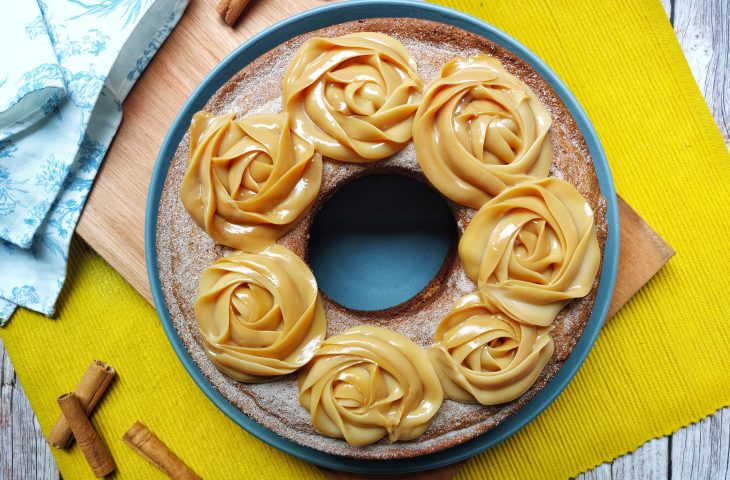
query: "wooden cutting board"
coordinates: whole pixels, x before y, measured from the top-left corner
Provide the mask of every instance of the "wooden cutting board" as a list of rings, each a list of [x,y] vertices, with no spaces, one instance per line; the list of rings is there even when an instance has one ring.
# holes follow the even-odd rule
[[[226,26],[215,13],[213,0],[192,0],[179,24],[154,58],[124,103],[124,118],[100,171],[77,229],[82,237],[148,300],[152,301],[146,272],[144,252],[144,219],[147,193],[152,170],[161,144],[176,115],[193,90],[220,60],[251,36],[278,21],[297,13],[329,2],[322,0],[253,0],[234,29]],[[621,244],[618,279],[609,315],[614,315],[675,253],[620,197]],[[458,467],[452,467],[407,478],[451,478]],[[327,471],[331,479],[352,479],[356,476]]]

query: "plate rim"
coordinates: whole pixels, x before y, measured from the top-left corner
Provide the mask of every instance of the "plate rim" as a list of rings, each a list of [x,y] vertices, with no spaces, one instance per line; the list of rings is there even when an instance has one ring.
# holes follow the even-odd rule
[[[609,166],[598,136],[583,108],[562,80],[535,54],[515,39],[496,27],[470,15],[446,7],[409,0],[353,0],[348,2],[326,5],[297,14],[279,22],[253,36],[230,53],[207,74],[178,112],[160,148],[150,181],[145,216],[145,255],[148,278],[156,310],[166,335],[180,361],[199,388],[228,417],[260,440],[299,459],[332,469],[358,473],[409,473],[438,468],[467,459],[496,445],[520,430],[548,407],[570,382],[586,359],[605,321],[616,281],[619,255],[619,216],[615,189]],[[522,408],[498,426],[468,441],[440,451],[404,459],[372,460],[355,459],[323,452],[282,437],[251,419],[235,407],[208,381],[183,345],[171,320],[160,283],[157,259],[157,221],[160,199],[171,161],[193,113],[203,107],[213,93],[235,73],[265,52],[298,35],[331,25],[364,18],[388,18],[409,17],[446,23],[482,36],[512,52],[530,65],[547,81],[569,110],[584,137],[595,166],[601,192],[607,202],[608,235],[604,249],[603,266],[594,308],[581,337],[561,368],[539,393]]]

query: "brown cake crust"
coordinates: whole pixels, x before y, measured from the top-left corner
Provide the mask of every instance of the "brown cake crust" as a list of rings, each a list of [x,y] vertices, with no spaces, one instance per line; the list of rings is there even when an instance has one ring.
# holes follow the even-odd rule
[[[543,388],[561,367],[579,339],[591,314],[597,293],[600,269],[589,295],[572,302],[561,311],[554,323],[555,352],[535,384],[519,398],[506,404],[491,406],[464,404],[446,400],[428,430],[416,440],[389,444],[385,441],[355,448],[343,440],[326,437],[314,431],[307,411],[299,405],[295,375],[290,375],[265,384],[241,384],[218,372],[205,355],[193,311],[199,276],[206,266],[231,250],[213,242],[186,212],[177,194],[186,168],[189,139],[186,133],[171,163],[160,202],[157,229],[158,266],[162,288],[171,319],[185,347],[208,380],[228,401],[252,419],[283,437],[325,452],[361,459],[407,458],[441,450],[466,441],[496,426],[521,408]],[[410,18],[380,18],[349,22],[317,30],[292,39],[255,60],[232,78],[209,100],[204,109],[212,113],[235,113],[237,117],[257,113],[276,112],[281,110],[281,80],[288,64],[297,48],[307,39],[314,36],[332,37],[359,31],[378,31],[397,37],[411,52],[426,83],[437,76],[441,66],[453,57],[485,53],[501,60],[506,70],[520,78],[535,92],[554,118],[549,134],[554,154],[550,175],[562,178],[576,187],[594,210],[598,241],[602,253],[607,239],[606,200],[601,196],[593,162],[584,139],[575,121],[556,93],[529,65],[510,52],[478,35],[442,23]],[[377,312],[361,312],[342,307],[324,295],[329,337],[359,323],[374,324],[401,332],[423,347],[431,345],[435,328],[457,298],[476,290],[476,285],[466,277],[453,247],[439,273],[418,295],[403,304]],[[408,176],[428,184],[417,163],[413,147],[410,143],[404,150],[388,159],[370,164],[351,164],[325,159],[321,191],[311,211],[279,241],[306,260],[309,228],[315,214],[326,200],[345,183],[366,175],[392,173]],[[460,235],[476,211],[447,201],[456,219]]]

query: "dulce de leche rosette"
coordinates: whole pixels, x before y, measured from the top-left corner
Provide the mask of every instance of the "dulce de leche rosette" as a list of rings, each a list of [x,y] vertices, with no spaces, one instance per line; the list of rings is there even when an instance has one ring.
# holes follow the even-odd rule
[[[549,326],[560,310],[572,299],[587,295],[591,289],[600,264],[600,251],[594,226],[593,212],[587,202],[570,183],[550,176],[545,179],[526,182],[510,188],[488,202],[480,209],[464,231],[458,249],[466,274],[475,281],[485,303],[491,304],[515,320],[534,325]]]
[[[440,76],[427,85],[416,115],[413,131],[413,139],[418,161],[425,175],[438,190],[456,203],[477,209],[506,188],[533,177],[543,178],[548,175],[552,159],[552,146],[547,136],[552,120],[549,113],[531,89],[519,79],[505,71],[499,60],[485,55],[477,55],[466,59],[458,58],[449,62],[442,68]]]
[[[286,248],[275,244],[259,253],[237,252],[217,260],[204,270],[200,280],[198,297],[195,303],[195,314],[206,353],[214,365],[227,376],[243,382],[262,382],[293,372],[308,362],[319,347],[325,335],[326,323],[324,309],[319,295],[315,278],[303,260]]]
[[[381,33],[359,32],[335,38],[312,38],[305,42],[296,53],[284,77],[283,84],[284,111],[292,117],[292,127],[300,135],[313,143],[316,150],[326,157],[348,162],[368,162],[386,158],[401,150],[411,138],[413,121],[422,89],[422,81],[416,72],[416,63],[402,44],[392,37]]]
[[[202,111],[194,115],[190,129],[190,150],[187,170],[180,187],[180,196],[185,207],[198,224],[217,242],[239,250],[254,252],[265,248],[290,229],[310,207],[319,192],[322,178],[322,159],[310,144],[291,132],[286,116],[281,114],[258,115],[235,120],[232,114],[215,116]]]
[[[425,431],[442,404],[443,392],[440,382],[424,350],[402,334],[380,327],[363,325],[351,328],[340,334],[326,339],[310,363],[299,373],[300,402],[310,413],[315,430],[332,437],[343,438],[352,445],[363,445],[375,442],[387,435],[390,442],[416,438]]]
[[[434,338],[434,344],[427,352],[440,378],[446,397],[459,402],[492,405],[508,402],[520,396],[534,384],[554,351],[553,340],[549,333],[552,327],[539,327],[521,323],[503,315],[490,306],[483,303],[479,294],[470,294],[458,300],[451,311],[438,325]]]

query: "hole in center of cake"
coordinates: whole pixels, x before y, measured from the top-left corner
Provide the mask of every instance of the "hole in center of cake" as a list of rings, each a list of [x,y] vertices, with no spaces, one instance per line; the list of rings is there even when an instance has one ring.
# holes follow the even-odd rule
[[[350,182],[333,194],[316,215],[311,227],[308,248],[308,260],[322,292],[342,306],[356,310],[373,311],[386,309],[402,304],[419,294],[438,274],[456,242],[457,230],[454,218],[445,199],[429,186],[416,180],[398,175],[371,175]]]

